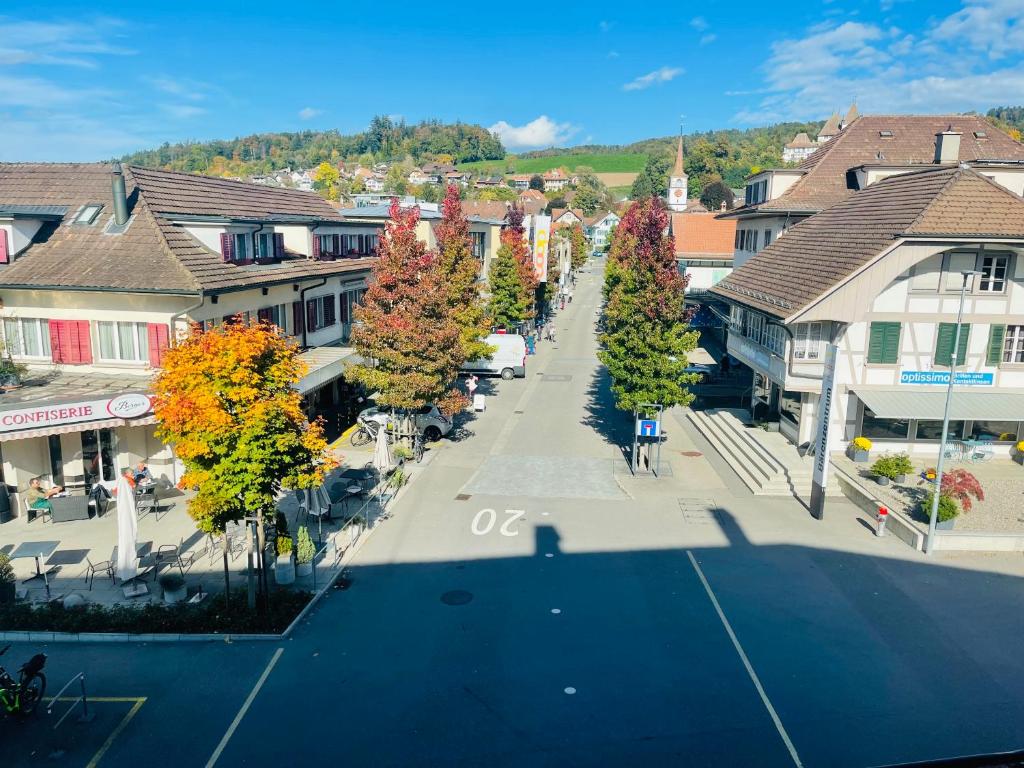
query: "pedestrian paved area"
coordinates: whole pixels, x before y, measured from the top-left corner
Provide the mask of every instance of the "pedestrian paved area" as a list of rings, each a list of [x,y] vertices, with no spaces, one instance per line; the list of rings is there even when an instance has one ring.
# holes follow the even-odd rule
[[[529,360],[527,381],[496,382],[486,412],[466,418],[464,438],[440,443],[434,460],[352,560],[348,590],[331,591],[286,642],[179,646],[50,647],[54,678],[88,669],[97,694],[148,697],[131,724],[118,735],[101,764],[222,766],[324,763],[383,766],[553,766],[557,765],[870,766],[1019,748],[1024,740],[1024,662],[1019,651],[1023,630],[1024,562],[1019,556],[923,555],[890,538],[874,538],[862,513],[844,499],[828,500],[825,521],[814,521],[797,499],[752,497],[703,440],[674,415],[664,457],[674,470],[670,478],[616,476],[623,498],[534,496],[503,484],[466,495],[474,474],[502,457],[623,461],[630,428],[611,410],[607,382],[586,358],[592,348],[599,275],[582,276],[573,303],[558,317],[559,341]],[[573,381],[542,385],[535,373],[557,370]],[[14,749],[13,766],[34,764]],[[12,743],[1,722],[0,742]]]
[[[582,457],[550,456],[491,456],[484,462],[479,471],[463,488],[463,492],[503,496],[517,496],[576,499],[625,499],[625,495],[614,481],[612,460]]]

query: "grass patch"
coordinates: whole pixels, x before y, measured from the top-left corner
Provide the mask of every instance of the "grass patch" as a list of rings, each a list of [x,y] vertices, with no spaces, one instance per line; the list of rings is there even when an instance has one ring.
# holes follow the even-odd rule
[[[45,631],[75,633],[94,632],[147,634],[160,633],[183,634],[216,633],[281,633],[313,597],[309,592],[280,590],[271,593],[269,609],[265,615],[256,614],[248,608],[245,590],[233,591],[228,601],[222,593],[208,598],[198,605],[179,604],[169,605],[148,603],[137,605],[115,606],[88,605],[66,609],[60,602],[37,605],[28,604],[0,605],[0,628],[6,631]]]
[[[482,171],[490,169],[497,173],[503,173],[507,167],[514,166],[516,174],[539,173],[560,167],[573,171],[579,166],[588,166],[598,173],[629,172],[639,173],[646,163],[647,155],[638,153],[616,153],[612,154],[567,154],[533,158],[519,158],[510,155],[502,161],[481,161],[459,164],[460,170],[473,171]]]

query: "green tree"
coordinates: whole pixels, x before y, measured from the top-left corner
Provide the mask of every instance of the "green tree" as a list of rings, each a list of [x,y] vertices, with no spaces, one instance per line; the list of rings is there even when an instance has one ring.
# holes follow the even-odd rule
[[[608,205],[608,191],[594,174],[582,174],[576,188],[576,194],[573,200],[573,207],[581,209],[588,216],[594,215],[600,207]]]
[[[490,291],[489,312],[494,327],[513,331],[528,315],[531,299],[526,295],[513,250],[509,244],[503,242],[491,262],[489,274],[489,287]]]
[[[528,184],[528,188],[542,192],[544,191],[545,187],[544,181],[542,176],[538,174],[533,174],[529,180]]]
[[[652,197],[659,197],[666,193],[668,186],[668,178],[670,166],[670,159],[668,154],[653,154],[648,157],[644,168],[633,182],[630,195],[633,200],[641,200]]]
[[[583,266],[587,259],[588,244],[581,224],[575,224],[569,231],[568,236],[571,250],[570,254],[572,270],[576,270]]]
[[[723,202],[726,203],[726,207],[729,208],[733,207],[734,196],[730,188],[718,177],[714,177],[704,188],[700,196],[700,201],[702,205],[710,211],[715,211],[719,210]]]
[[[338,185],[340,178],[340,174],[337,167],[326,161],[320,163],[313,173],[314,189],[319,192],[322,196],[329,200],[338,200]]]
[[[610,373],[616,406],[622,411],[633,412],[644,403],[659,403],[666,407],[689,404],[694,397],[685,386],[696,382],[697,376],[685,373],[688,354],[696,348],[700,333],[689,330],[684,303],[685,280],[678,272],[671,238],[666,235],[669,217],[659,198],[650,197],[632,204],[617,228],[606,268],[604,324],[599,355]]]
[[[453,386],[463,358],[461,330],[450,311],[440,258],[416,238],[419,209],[402,210],[395,201],[378,248],[378,258],[370,285],[362,303],[355,311],[356,323],[351,343],[367,363],[352,367],[351,375],[370,390],[380,392],[379,403],[401,409],[414,409],[433,402],[448,414],[453,413],[464,405],[464,399]]]

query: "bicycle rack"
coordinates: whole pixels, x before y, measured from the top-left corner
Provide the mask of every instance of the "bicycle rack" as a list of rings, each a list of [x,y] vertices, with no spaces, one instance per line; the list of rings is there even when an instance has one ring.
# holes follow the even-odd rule
[[[95,714],[89,712],[85,683],[85,677],[84,673],[78,673],[51,699],[47,709],[47,715],[52,714],[54,707],[58,702],[61,696],[76,682],[80,682],[81,694],[72,701],[67,709],[54,726],[53,730],[57,729],[76,707],[80,702],[82,705],[82,712],[76,722],[83,723],[91,722],[94,718]]]

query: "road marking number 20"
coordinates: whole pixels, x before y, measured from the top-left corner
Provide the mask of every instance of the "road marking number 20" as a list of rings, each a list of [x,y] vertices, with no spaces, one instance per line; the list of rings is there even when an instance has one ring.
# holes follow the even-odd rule
[[[481,510],[475,515],[471,524],[471,530],[474,535],[481,536],[489,534],[494,528],[497,522],[498,516],[494,509],[486,508]],[[518,535],[518,530],[514,530],[512,526],[518,519],[525,515],[525,510],[505,509],[505,513],[509,518],[498,528],[502,536],[513,537]]]

